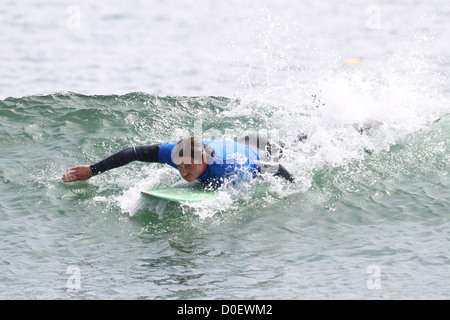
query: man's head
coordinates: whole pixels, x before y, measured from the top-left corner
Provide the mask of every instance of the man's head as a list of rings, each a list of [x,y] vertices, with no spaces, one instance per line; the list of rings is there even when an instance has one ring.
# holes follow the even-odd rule
[[[193,182],[204,173],[207,167],[207,146],[204,145],[201,139],[192,136],[181,140],[177,143],[172,153],[172,160],[177,166],[181,176],[185,180],[189,182]]]

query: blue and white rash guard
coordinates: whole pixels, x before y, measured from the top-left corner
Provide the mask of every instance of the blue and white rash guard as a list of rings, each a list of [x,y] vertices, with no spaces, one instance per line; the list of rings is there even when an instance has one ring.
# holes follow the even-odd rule
[[[208,159],[206,171],[197,179],[204,183],[210,183],[218,185],[229,179],[233,179],[249,181],[251,179],[256,177],[258,170],[258,162],[261,158],[258,152],[243,144],[232,141],[220,140],[215,141],[203,141],[203,143],[212,149],[212,157]],[[176,143],[164,143],[159,148],[158,157],[159,163],[165,163],[177,169],[177,165],[173,162],[173,153]]]

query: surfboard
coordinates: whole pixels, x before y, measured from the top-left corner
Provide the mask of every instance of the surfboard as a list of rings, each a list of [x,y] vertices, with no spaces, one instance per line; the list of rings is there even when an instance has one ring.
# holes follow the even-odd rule
[[[169,187],[165,189],[150,190],[148,191],[141,191],[142,194],[156,198],[166,200],[168,201],[181,202],[197,203],[212,199],[215,195],[215,191],[186,188]]]

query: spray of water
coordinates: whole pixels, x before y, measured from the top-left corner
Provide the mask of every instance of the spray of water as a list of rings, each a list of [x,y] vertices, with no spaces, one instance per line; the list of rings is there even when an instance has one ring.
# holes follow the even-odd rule
[[[243,24],[252,31],[234,37],[231,44],[235,49],[242,43],[251,43],[253,49],[248,52],[232,51],[236,56],[224,57],[223,64],[229,64],[242,88],[236,91],[237,100],[231,101],[226,108],[217,109],[213,118],[204,120],[206,128],[209,121],[233,123],[234,134],[229,132],[230,137],[235,139],[244,132],[259,131],[275,134],[277,142],[285,144],[283,163],[297,180],[293,187],[278,179],[266,175],[261,183],[266,187],[260,199],[270,199],[287,196],[295,192],[304,192],[310,188],[315,172],[326,166],[336,167],[344,166],[350,162],[362,160],[370,153],[389,152],[391,147],[403,141],[407,136],[428,128],[431,124],[449,111],[450,102],[442,94],[442,80],[440,66],[429,59],[426,53],[420,51],[416,41],[407,41],[408,49],[365,58],[355,58],[343,57],[335,52],[321,52],[315,47],[307,32],[302,33],[293,19],[272,16],[268,10],[260,6],[251,20],[243,16],[238,27]],[[192,211],[203,218],[212,216],[216,213],[233,208],[245,192],[237,187],[222,190],[218,202],[183,206],[184,211]],[[136,186],[124,194],[124,199],[131,199],[126,194],[135,193]],[[123,210],[134,212],[133,206],[124,205]],[[305,44],[299,45],[299,36]],[[298,138],[307,135],[307,140]]]

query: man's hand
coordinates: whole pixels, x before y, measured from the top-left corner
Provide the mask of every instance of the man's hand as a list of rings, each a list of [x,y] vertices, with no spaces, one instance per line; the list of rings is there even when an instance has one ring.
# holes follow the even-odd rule
[[[81,180],[86,180],[92,177],[93,175],[92,171],[89,165],[81,165],[66,170],[65,174],[63,174],[62,179],[63,182],[71,182]]]

